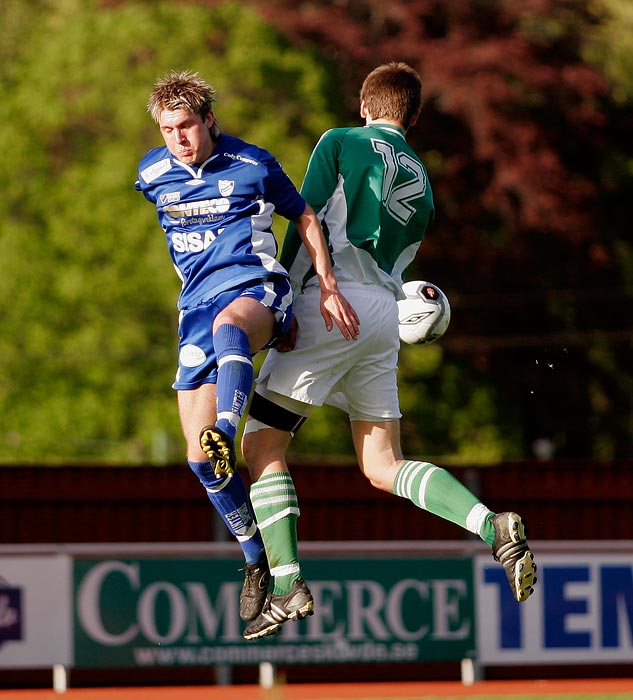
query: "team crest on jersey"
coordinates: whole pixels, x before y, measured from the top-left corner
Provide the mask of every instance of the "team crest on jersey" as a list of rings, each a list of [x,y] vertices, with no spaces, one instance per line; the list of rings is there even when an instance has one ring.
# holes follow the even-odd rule
[[[228,197],[233,193],[235,185],[235,180],[218,180],[218,186],[220,194],[224,197]]]

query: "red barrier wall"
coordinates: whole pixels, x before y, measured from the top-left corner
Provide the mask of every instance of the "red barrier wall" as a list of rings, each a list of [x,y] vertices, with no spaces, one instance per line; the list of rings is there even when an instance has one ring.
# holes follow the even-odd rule
[[[149,542],[208,541],[214,537],[215,516],[201,486],[186,465],[159,467],[42,467],[30,466],[0,467],[0,543],[125,542]],[[490,467],[450,468],[454,476],[468,485],[493,511],[514,510],[523,515],[531,539],[633,539],[633,520],[630,516],[630,504],[633,493],[633,460],[603,463],[573,461],[508,463]],[[298,531],[302,540],[460,539],[465,535],[459,527],[419,510],[406,500],[374,489],[353,464],[323,467],[312,463],[296,463],[291,466],[302,510]]]
[[[159,467],[41,467],[29,465],[17,467],[0,467],[0,540],[1,544],[108,542],[192,542],[213,540],[215,516],[201,486],[186,465]],[[495,511],[511,509],[522,513],[532,540],[633,539],[633,520],[630,516],[633,491],[633,460],[608,463],[571,461],[508,463],[491,467],[450,468],[452,472]],[[465,532],[456,526],[415,508],[409,501],[373,489],[354,464],[330,466],[295,462],[291,467],[303,510],[298,529],[301,540],[353,540],[462,539]],[[416,664],[295,667],[281,669],[289,682],[330,681],[384,680],[459,679],[459,665],[453,662]],[[213,683],[216,671],[211,667],[98,671],[100,685],[176,683]],[[563,677],[570,674],[570,667],[501,668],[488,670],[488,678],[523,677]],[[50,686],[50,671],[5,671],[0,687]],[[574,668],[573,675],[601,677],[626,674],[626,667],[603,666]],[[232,670],[234,683],[257,682],[257,667],[238,667]],[[72,685],[95,685],[94,671],[72,671]]]

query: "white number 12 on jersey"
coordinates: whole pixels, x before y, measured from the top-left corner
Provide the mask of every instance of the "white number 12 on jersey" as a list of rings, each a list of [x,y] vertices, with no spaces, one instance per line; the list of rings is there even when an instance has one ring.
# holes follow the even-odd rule
[[[415,211],[414,207],[410,205],[411,201],[424,196],[427,186],[427,180],[424,170],[419,162],[403,151],[397,152],[390,143],[376,139],[372,139],[373,150],[382,157],[385,168],[382,191],[382,202],[390,214],[397,220],[406,225]],[[413,178],[404,183],[394,187],[396,177],[400,168],[405,169]]]

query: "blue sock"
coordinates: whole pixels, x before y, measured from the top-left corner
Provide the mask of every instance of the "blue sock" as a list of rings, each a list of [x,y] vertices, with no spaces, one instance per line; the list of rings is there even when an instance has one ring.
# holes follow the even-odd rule
[[[254,377],[254,371],[248,336],[243,330],[234,325],[224,324],[218,328],[213,337],[213,341],[218,364],[218,372],[216,389],[217,393],[217,418],[216,425],[234,440],[239,423],[244,413],[252,388]]]
[[[264,555],[264,546],[248,497],[246,486],[241,476],[237,471],[227,477],[217,478],[209,461],[199,462],[188,461],[189,465],[207,491],[208,498],[221,516],[230,532],[236,537],[242,549],[247,563],[251,564],[258,563]]]

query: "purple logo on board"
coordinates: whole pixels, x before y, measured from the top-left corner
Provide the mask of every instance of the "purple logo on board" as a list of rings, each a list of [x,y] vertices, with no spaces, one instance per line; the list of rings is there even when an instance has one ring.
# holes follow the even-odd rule
[[[20,588],[12,587],[0,576],[0,646],[7,641],[14,641],[22,639],[22,591]]]

